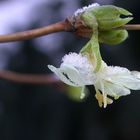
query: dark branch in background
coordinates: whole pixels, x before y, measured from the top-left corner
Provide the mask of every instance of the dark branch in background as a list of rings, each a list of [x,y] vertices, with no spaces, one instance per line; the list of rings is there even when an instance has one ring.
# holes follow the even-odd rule
[[[50,84],[61,84],[61,81],[56,78],[55,75],[51,74],[45,74],[47,75],[43,74],[23,74],[15,72],[7,71],[0,71],[0,79],[4,79],[10,81],[18,83],[33,84],[39,84],[37,85],[41,84],[39,85],[45,84],[43,85]]]

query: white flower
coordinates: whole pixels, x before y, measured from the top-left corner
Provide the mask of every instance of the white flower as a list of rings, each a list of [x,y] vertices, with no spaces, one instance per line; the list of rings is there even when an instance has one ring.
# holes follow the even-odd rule
[[[96,97],[98,100],[100,106],[102,106],[102,102],[106,108],[107,104],[111,104],[113,101],[111,99],[107,98],[107,94],[108,95],[115,98],[116,99],[120,97],[120,96],[124,96],[130,94],[130,89],[135,90],[139,90],[140,88],[140,80],[138,74],[140,74],[139,72],[135,73],[134,72],[130,72],[128,69],[121,67],[116,67],[118,66],[112,67],[114,66],[107,66],[103,61],[102,63],[102,67],[98,73],[96,73],[97,79],[97,80],[94,86],[95,86],[96,92],[97,92]],[[101,92],[103,96],[102,97],[100,96]]]
[[[98,6],[101,6],[97,3],[94,3],[87,6],[83,6],[85,7],[78,9],[79,10],[75,11],[74,16],[76,17],[80,15],[84,12],[88,10],[92,9]]]
[[[121,96],[124,96],[130,94],[130,89],[135,90],[139,90],[140,88],[140,73],[138,72],[131,72],[127,69],[122,67],[112,66],[107,66],[105,62],[102,61],[101,69],[97,72],[93,71],[95,70],[94,65],[92,65],[89,61],[86,56],[82,56],[81,54],[71,53],[69,54],[64,56],[62,60],[62,65],[61,63],[60,68],[56,68],[52,65],[48,65],[49,69],[53,71],[63,82],[69,85],[79,87],[83,87],[87,85],[94,85],[95,87],[96,93],[95,97],[97,98],[100,108],[104,104],[104,108],[108,105],[106,104],[110,104],[114,101],[106,96],[110,96],[116,99]],[[82,95],[84,98],[83,93],[83,89],[82,91]]]
[[[62,60],[62,65],[61,63],[60,68],[55,68],[54,66],[50,65],[48,65],[49,69],[55,73],[60,79],[61,80],[65,83],[72,86],[81,87],[87,85],[93,85],[93,84],[95,81],[96,76],[95,75],[93,72],[93,66],[91,65],[86,57],[81,55],[82,54],[70,53],[69,54],[64,56]]]

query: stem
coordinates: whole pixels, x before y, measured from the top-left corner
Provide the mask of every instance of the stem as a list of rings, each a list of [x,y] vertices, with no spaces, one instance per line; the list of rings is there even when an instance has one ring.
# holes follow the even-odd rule
[[[45,27],[40,28],[26,31],[14,33],[13,34],[1,35],[0,36],[0,43],[8,42],[19,41],[32,39],[38,37],[44,36],[52,33],[60,32],[64,31],[68,32],[73,31],[74,28],[78,30],[82,31],[81,26],[75,27],[77,28],[73,27],[71,23],[67,18],[65,21],[63,21],[53,24],[49,25]],[[135,30],[140,30],[140,24],[129,24],[118,28],[118,29]],[[92,31],[87,28],[86,27],[83,31],[85,31],[88,29],[87,33],[92,33],[90,32]],[[84,35],[83,36],[84,38]]]
[[[125,25],[119,28],[122,28],[120,29],[133,30],[140,30],[140,24],[129,24]]]
[[[21,74],[16,72],[6,71],[0,71],[0,78],[3,79],[14,82],[19,83],[34,84],[39,84],[37,85],[42,84],[40,85],[45,84],[45,85],[48,84],[58,84],[56,83],[60,84],[61,82],[57,79],[56,79],[54,75],[50,74],[51,75],[43,74]]]
[[[42,36],[57,32],[68,31],[72,30],[71,29],[71,27],[67,20],[64,21],[63,21],[53,24],[49,25],[45,27],[40,28],[26,31],[14,33],[13,34],[1,35],[0,36],[0,40],[1,44],[3,42],[7,42],[18,41],[27,40]]]

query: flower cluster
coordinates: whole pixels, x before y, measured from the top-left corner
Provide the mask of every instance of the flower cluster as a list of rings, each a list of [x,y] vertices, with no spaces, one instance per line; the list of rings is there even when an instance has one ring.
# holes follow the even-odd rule
[[[120,15],[131,15],[131,13],[124,9],[117,7],[109,5],[110,6],[101,6],[96,3],[78,10],[74,14],[74,16],[80,16],[83,21],[87,26],[93,30],[93,33],[90,39],[87,43],[81,50],[79,54],[75,53],[70,53],[66,55],[62,59],[62,63],[59,69],[51,65],[48,65],[48,68],[53,72],[65,83],[69,85],[77,87],[81,87],[81,98],[85,98],[85,94],[84,90],[87,85],[94,85],[96,93],[95,96],[98,101],[100,107],[106,108],[107,104],[113,104],[113,99],[111,98],[117,99],[121,96],[124,96],[130,94],[130,90],[140,90],[140,72],[132,72],[125,68],[116,66],[108,66],[102,59],[100,52],[99,46],[99,42],[110,44],[114,45],[120,43],[126,39],[128,35],[126,30],[114,30],[114,28],[124,25],[133,18],[121,18]],[[101,31],[98,29],[104,29],[107,31]]]

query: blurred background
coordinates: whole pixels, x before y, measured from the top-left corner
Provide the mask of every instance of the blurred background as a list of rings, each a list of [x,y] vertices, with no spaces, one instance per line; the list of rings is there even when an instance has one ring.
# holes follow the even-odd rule
[[[94,87],[90,86],[89,88],[90,92],[89,96],[82,102],[75,97],[73,97],[72,91],[66,91],[53,85],[36,85],[15,83],[5,80],[0,79],[0,140],[116,140],[140,140],[140,91],[132,92],[132,94],[115,101],[105,109],[99,108],[97,101],[94,96],[95,92]],[[91,4],[93,2],[97,2],[100,4],[113,4],[127,9],[134,14],[134,19],[132,23],[140,23],[139,13],[140,14],[139,6],[140,2],[137,0],[130,1],[130,0],[77,0],[21,0],[0,0],[0,34],[14,33],[14,32],[27,30],[48,25],[65,19],[65,18],[70,16],[79,8],[85,5]],[[50,70],[48,70],[47,65],[52,64],[56,66],[60,65],[62,56],[70,51],[78,52],[82,46],[86,43],[87,39],[79,38],[70,33],[58,33],[31,40],[11,43],[0,43],[0,70],[9,70],[22,73],[45,74],[51,74]],[[116,46],[101,46],[101,50],[103,58],[107,63],[109,65],[114,65],[126,67],[131,70],[135,70],[140,71],[140,47],[139,45],[140,31],[129,31],[129,37],[123,44]]]

